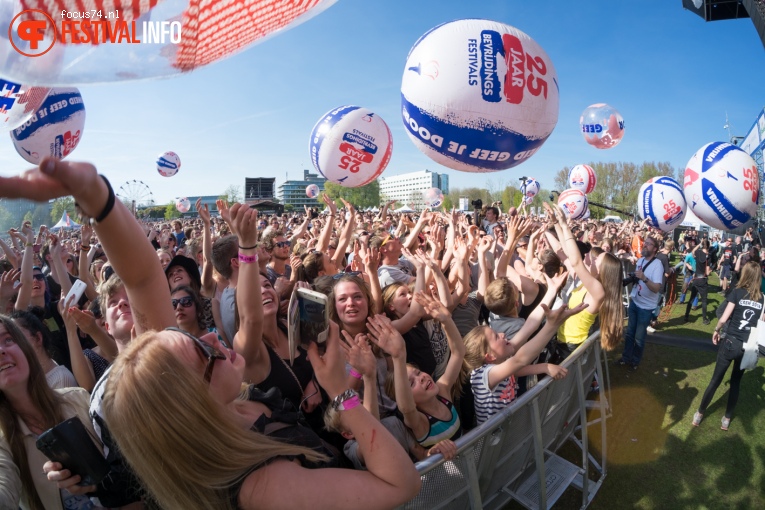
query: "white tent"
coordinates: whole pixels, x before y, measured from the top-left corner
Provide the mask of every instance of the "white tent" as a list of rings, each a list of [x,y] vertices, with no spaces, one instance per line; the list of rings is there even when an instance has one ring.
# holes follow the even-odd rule
[[[700,230],[702,227],[711,228],[710,226],[705,223],[694,214],[690,207],[689,207],[683,222],[678,226],[685,227],[689,227],[698,230]]]
[[[51,228],[51,230],[63,228],[66,229],[76,229],[81,227],[81,225],[72,220],[65,210],[61,218],[58,223]]]
[[[404,206],[400,208],[393,211],[393,212],[398,213],[412,213],[417,212],[407,206]]]

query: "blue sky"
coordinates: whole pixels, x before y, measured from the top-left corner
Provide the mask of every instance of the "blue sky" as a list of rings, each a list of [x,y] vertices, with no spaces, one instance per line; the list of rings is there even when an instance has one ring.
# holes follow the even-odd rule
[[[563,167],[591,161],[665,161],[682,168],[694,152],[708,142],[728,139],[723,127],[727,111],[733,135],[745,135],[765,104],[764,50],[750,19],[707,23],[682,7],[682,0],[615,1],[611,0],[340,0],[323,13],[301,25],[222,62],[170,79],[80,87],[88,115],[81,143],[69,158],[94,162],[115,186],[136,178],[148,184],[158,202],[164,203],[178,196],[221,194],[229,184],[243,185],[245,177],[301,178],[303,168],[310,168],[308,140],[312,127],[325,112],[343,104],[357,104],[377,112],[390,126],[394,140],[393,155],[384,176],[426,169],[450,174],[451,187],[484,186],[488,180],[516,185],[521,175],[537,178],[544,187],[552,187],[553,174]],[[444,168],[420,153],[407,137],[400,115],[400,84],[407,52],[420,35],[441,22],[470,17],[494,19],[524,31],[543,47],[556,67],[560,89],[560,111],[557,127],[541,149],[525,163],[501,172],[474,175]],[[611,150],[598,150],[587,145],[579,132],[578,120],[583,108],[600,101],[615,106],[625,118],[626,134],[621,144]],[[6,136],[0,144],[0,175],[12,174],[28,168]],[[159,177],[154,164],[157,155],[171,149],[183,159],[180,173],[172,178]]]

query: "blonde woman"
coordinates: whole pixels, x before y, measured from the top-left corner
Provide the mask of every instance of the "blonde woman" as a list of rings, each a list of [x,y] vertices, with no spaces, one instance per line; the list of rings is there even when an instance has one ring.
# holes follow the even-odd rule
[[[330,469],[308,469],[303,465],[319,459],[317,454],[302,447],[274,441],[250,430],[257,419],[269,413],[256,402],[239,399],[245,360],[211,338],[199,339],[179,330],[165,330],[175,326],[169,290],[157,259],[139,224],[121,202],[115,199],[109,181],[99,176],[92,165],[45,158],[38,169],[27,171],[23,177],[0,178],[0,189],[3,196],[44,200],[72,194],[86,216],[96,219],[98,236],[125,288],[138,337],[118,356],[106,385],[106,397],[102,403],[104,415],[123,455],[161,507],[190,509],[281,508],[329,507],[334,508],[390,508],[408,501],[419,491],[420,479],[404,451],[380,423],[361,406],[353,392],[348,391],[337,326],[332,325],[326,353],[320,357],[315,346],[309,353],[318,379],[341,411],[344,425],[361,439],[368,472]],[[74,489],[78,479],[53,462],[45,466],[49,479],[59,481],[59,486]],[[238,226],[253,227],[257,220],[256,211],[235,203],[230,212]],[[256,263],[255,249],[240,248],[239,257],[241,264]]]

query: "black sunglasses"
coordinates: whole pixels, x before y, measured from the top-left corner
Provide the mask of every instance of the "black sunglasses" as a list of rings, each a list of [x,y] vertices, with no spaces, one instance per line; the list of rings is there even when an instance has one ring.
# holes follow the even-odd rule
[[[284,247],[289,247],[290,245],[290,241],[283,241],[279,242],[276,242],[274,245],[281,248]]]
[[[184,296],[184,297],[177,299],[172,299],[172,301],[171,301],[173,309],[175,309],[179,303],[183,306],[181,307],[187,308],[191,306],[194,302],[193,298],[190,296]]]
[[[45,275],[44,275],[40,273],[35,273],[37,274],[33,274],[33,279],[40,281],[46,280],[45,279]]]
[[[204,342],[198,338],[183,330],[177,327],[166,327],[165,331],[173,331],[181,333],[192,340],[194,344],[207,361],[207,365],[205,370],[204,377],[205,382],[209,383],[212,375],[215,360],[224,360],[228,359],[223,353],[214,347]]]

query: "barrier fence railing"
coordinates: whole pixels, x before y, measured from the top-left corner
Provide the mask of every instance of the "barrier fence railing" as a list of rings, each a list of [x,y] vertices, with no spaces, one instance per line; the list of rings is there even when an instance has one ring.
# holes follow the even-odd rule
[[[458,449],[456,458],[445,462],[440,454],[417,463],[417,468],[422,479],[422,487],[418,495],[401,509],[501,509],[512,499],[532,510],[550,508],[570,485],[582,492],[581,509],[587,508],[601,486],[606,475],[606,420],[610,398],[610,383],[606,367],[605,379],[602,365],[606,358],[600,347],[600,332],[595,332],[562,363],[568,370],[568,376],[560,381],[546,377],[504,410],[456,441]],[[582,456],[576,464],[555,454],[570,438],[579,448]],[[590,451],[588,427],[601,426],[601,442],[599,460]],[[586,401],[593,377],[597,374],[600,385],[598,401]],[[594,409],[600,413],[591,422],[587,422],[587,409]]]

